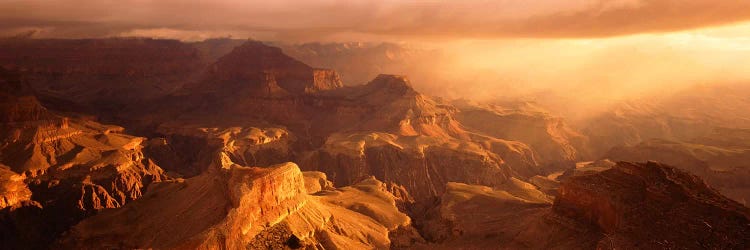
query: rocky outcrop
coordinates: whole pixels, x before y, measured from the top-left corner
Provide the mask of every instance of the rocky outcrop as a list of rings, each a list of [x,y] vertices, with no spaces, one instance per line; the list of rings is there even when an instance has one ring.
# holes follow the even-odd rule
[[[118,207],[141,197],[143,189],[153,182],[158,182],[166,177],[160,168],[143,155],[140,149],[141,138],[107,132],[92,126],[102,126],[88,122],[71,121],[69,128],[49,126],[15,130],[11,133],[20,136],[6,138],[0,151],[0,160],[14,172],[26,177],[22,182],[26,182],[32,195],[30,199],[37,203],[41,216],[34,219],[41,223],[40,227],[51,227],[48,234],[39,235],[44,238],[26,238],[29,242],[20,242],[8,241],[10,245],[31,243],[43,245],[69,226],[101,209]],[[18,181],[19,177],[11,177],[2,185],[9,185]],[[31,236],[23,236],[12,240],[23,239]],[[16,209],[6,211],[13,214]],[[3,224],[8,227],[13,224]]]
[[[406,76],[380,75],[365,85],[348,87],[322,88],[329,90],[310,93],[303,90],[311,88],[308,71],[310,67],[285,55],[278,49],[255,42],[248,42],[218,60],[202,82],[164,100],[154,114],[141,120],[149,120],[157,126],[157,136],[164,137],[166,141],[155,141],[154,147],[146,151],[165,156],[154,156],[160,159],[183,158],[175,164],[158,163],[168,170],[175,170],[168,165],[189,166],[190,173],[181,173],[192,176],[202,171],[189,165],[207,166],[206,162],[191,157],[211,154],[215,148],[206,149],[186,147],[180,145],[215,145],[211,141],[216,141],[233,160],[244,165],[264,165],[288,161],[298,162],[303,170],[323,171],[337,185],[350,185],[367,176],[373,176],[384,181],[402,186],[416,198],[425,200],[441,194],[447,182],[452,181],[495,186],[503,183],[516,174],[523,179],[546,172],[540,165],[537,154],[533,149],[523,142],[500,139],[467,130],[454,116],[458,111],[455,107],[416,92]],[[219,132],[226,128],[273,127],[282,127],[288,138],[260,144],[246,143],[241,132],[233,132],[236,139],[227,140],[219,138]],[[202,135],[181,132],[196,128],[222,128]],[[318,71],[325,83],[336,76],[328,71]],[[169,153],[168,146],[188,154]],[[273,81],[259,81],[259,75],[271,77]],[[188,140],[192,137],[200,143],[180,143]],[[552,135],[540,133],[539,137]]]
[[[0,67],[0,98],[2,98],[0,102],[0,122],[7,123],[17,123],[33,121],[47,121],[55,119],[39,102],[28,83],[18,71],[8,70]]]
[[[287,163],[263,168],[249,168],[231,164],[189,179],[152,185],[145,197],[122,208],[103,212],[78,224],[59,243],[59,247],[83,249],[107,247],[144,248],[180,248],[203,249],[224,248],[233,249],[249,247],[274,248],[294,245],[296,249],[302,246],[330,248],[384,248],[390,245],[389,232],[401,228],[409,228],[410,219],[396,208],[393,196],[386,192],[379,181],[371,179],[348,188],[338,189],[327,188],[313,195],[308,195],[304,183],[305,178],[295,164]]]
[[[361,88],[350,97],[362,101],[372,107],[370,112],[364,119],[359,128],[361,130],[376,130],[395,133],[408,136],[419,135],[442,137],[454,137],[464,139],[466,136],[460,125],[451,115],[456,112],[453,107],[441,104],[430,98],[415,91],[406,77],[393,75],[379,75]]]
[[[30,201],[32,194],[25,182],[25,176],[12,172],[9,167],[0,164],[0,209],[16,206],[26,201]]]
[[[722,143],[727,138],[736,138],[740,139],[743,137],[728,137],[722,133],[716,136],[706,137],[694,142],[682,142],[658,139],[648,140],[632,146],[615,147],[605,154],[604,158],[620,161],[656,161],[675,166],[683,170],[701,177],[710,185],[718,190],[723,194],[744,204],[750,201],[750,185],[746,181],[750,176],[750,164],[746,163],[750,160],[750,148],[738,144],[738,142],[728,144]]]
[[[212,127],[204,127],[194,124],[164,123],[156,130],[161,137],[150,139],[144,150],[148,156],[163,168],[171,173],[184,177],[191,177],[206,171],[214,158],[217,151],[223,152],[233,161],[246,166],[265,166],[277,164],[293,160],[292,144],[296,139],[286,129],[275,127],[260,128],[251,126],[222,128]]]
[[[750,242],[750,209],[726,198],[708,186],[698,177],[667,166],[652,162],[641,164],[620,162],[614,168],[595,174],[577,176],[569,179],[562,184],[553,209],[556,213],[581,221],[585,221],[597,226],[604,234],[598,244],[599,248],[613,249],[618,248],[682,248],[686,249],[709,248],[746,248]]]
[[[150,188],[147,196],[122,209],[106,211],[74,227],[67,237],[66,248],[89,248],[107,246],[123,246],[127,248],[176,248],[207,249],[220,246],[232,249],[239,248],[248,242],[265,227],[277,223],[304,204],[305,191],[301,172],[292,163],[263,169],[231,166],[225,172],[216,170],[187,180],[157,184]],[[128,217],[139,219],[131,220],[121,220]]]

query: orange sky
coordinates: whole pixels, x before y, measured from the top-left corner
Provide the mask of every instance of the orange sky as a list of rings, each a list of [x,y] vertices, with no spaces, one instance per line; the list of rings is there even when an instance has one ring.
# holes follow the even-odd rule
[[[606,100],[675,89],[698,83],[743,82],[750,78],[750,5],[750,0],[475,0],[452,1],[424,0],[408,1],[312,0],[298,1],[220,0],[214,1],[182,0],[1,0],[0,5],[0,35],[6,36],[29,30],[36,30],[35,37],[66,37],[146,36],[194,40],[225,36],[298,42],[313,41],[396,41],[441,48],[452,56],[451,64],[439,70],[448,77],[465,78],[468,72],[484,72],[488,75],[445,88],[455,89],[456,95],[484,97],[501,94],[496,89],[509,84],[530,91],[550,89],[581,98]]]
[[[37,29],[40,36],[71,37],[110,36],[125,34],[162,34],[187,39],[230,34],[240,38],[250,36],[265,40],[351,40],[356,37],[376,39],[432,39],[534,37],[548,38],[571,37],[602,37],[651,32],[673,31],[721,25],[750,19],[750,1],[744,0],[483,0],[442,1],[438,0],[374,0],[370,1],[354,0],[273,0],[216,0],[212,1],[194,0],[2,0],[0,4],[0,29],[5,33],[26,29]]]

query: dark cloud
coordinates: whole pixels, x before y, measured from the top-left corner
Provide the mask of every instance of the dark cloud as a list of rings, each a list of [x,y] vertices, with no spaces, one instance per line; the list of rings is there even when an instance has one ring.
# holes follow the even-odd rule
[[[398,38],[492,38],[515,37],[556,38],[563,37],[605,37],[640,33],[673,31],[726,24],[750,19],[750,1],[744,0],[545,0],[535,1],[517,0],[495,1],[474,0],[462,1],[396,1],[392,0],[370,1],[333,1],[327,0],[305,1],[258,1],[222,0],[218,1],[136,0],[108,1],[70,0],[66,1],[50,0],[42,1],[29,0],[25,1],[7,1],[0,3],[0,32],[5,34],[38,28],[40,36],[57,37],[97,37],[139,33],[133,31],[170,30],[170,35],[205,33],[224,33],[239,36],[263,34],[267,38],[299,40],[316,40],[328,37],[371,36]]]

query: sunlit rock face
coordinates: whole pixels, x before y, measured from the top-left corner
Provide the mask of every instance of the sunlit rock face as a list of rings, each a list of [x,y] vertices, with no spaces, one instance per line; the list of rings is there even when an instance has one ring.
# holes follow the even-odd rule
[[[25,176],[16,173],[12,171],[6,166],[0,165],[0,188],[0,209],[17,206],[22,202],[31,200],[31,192],[25,182]]]
[[[305,194],[302,174],[293,164],[272,167],[264,169],[256,168],[245,168],[231,165],[224,169],[219,168],[189,179],[160,183],[152,186],[145,197],[119,210],[107,211],[84,221],[72,229],[67,238],[70,242],[65,248],[121,245],[131,248],[200,248],[205,249],[222,246],[232,249],[238,248],[253,238],[263,227],[281,220],[304,204],[302,200]],[[128,217],[135,218],[131,220],[121,220]]]
[[[533,185],[515,179],[500,187],[491,187],[458,183],[449,183],[445,192],[440,198],[438,204],[424,214],[423,223],[419,225],[424,236],[430,243],[418,247],[422,249],[449,249],[470,246],[480,248],[530,248],[537,249],[558,247],[563,248],[577,247],[584,248],[593,246],[590,241],[593,234],[588,228],[581,227],[573,223],[561,225],[561,221],[554,220],[550,213],[552,202],[551,197],[537,190]]]
[[[4,120],[0,126],[1,143],[0,150],[0,163],[3,167],[2,184],[4,188],[3,230],[19,237],[6,239],[9,246],[43,246],[75,222],[102,209],[119,207],[140,197],[144,188],[150,184],[166,178],[160,168],[144,156],[141,150],[143,138],[122,134],[122,127],[105,125],[83,119],[59,116],[45,109],[31,93],[25,90],[27,83],[14,73],[3,70],[0,74],[3,84],[1,95],[7,97],[1,103]]]
[[[384,184],[374,179],[365,180],[353,186],[340,189],[328,187],[310,195],[306,189],[305,176],[294,163],[288,163],[262,168],[248,168],[222,161],[224,166],[215,165],[211,170],[201,175],[187,179],[160,183],[152,186],[144,198],[130,204],[121,209],[107,211],[83,221],[74,227],[57,245],[64,248],[112,247],[145,248],[235,249],[248,247],[283,248],[292,245],[331,249],[344,248],[386,248],[390,246],[389,233],[398,230],[407,230],[411,227],[410,219],[396,208],[396,198],[384,189]],[[416,234],[415,241],[421,240]]]

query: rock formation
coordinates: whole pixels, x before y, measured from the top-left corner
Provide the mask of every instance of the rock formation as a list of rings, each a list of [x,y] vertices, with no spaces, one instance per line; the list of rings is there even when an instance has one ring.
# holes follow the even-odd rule
[[[338,88],[343,85],[335,71],[315,69],[282,53],[281,49],[265,45],[260,42],[249,41],[233,49],[233,51],[218,59],[209,70],[208,77],[208,84],[225,88],[235,84],[247,85],[252,84],[261,84],[259,88],[280,88],[273,91],[283,91],[295,94],[310,93]],[[266,93],[260,92],[261,96],[267,96],[275,93]],[[251,89],[251,86],[242,86],[246,89]]]
[[[0,185],[0,209],[17,206],[22,202],[31,200],[31,192],[25,182],[25,176],[12,172],[8,166],[0,165]]]
[[[590,144],[599,148],[626,143],[608,152],[608,158],[643,161],[656,158],[704,177],[711,186],[740,201],[746,193],[747,168],[738,162],[746,162],[747,142],[728,138],[750,138],[745,128],[692,125],[691,114],[681,114],[679,122],[667,115],[647,122],[645,118],[670,105],[640,110],[649,114],[601,119],[621,123],[608,127],[604,121],[581,135],[563,121],[529,103],[478,104],[467,101],[447,101],[419,93],[405,75],[373,74],[364,85],[345,85],[336,71],[314,68],[274,47],[255,41],[214,40],[189,44],[170,40],[132,39],[35,40],[9,39],[0,43],[0,96],[0,240],[5,248],[56,248],[67,249],[122,248],[189,249],[308,249],[547,248],[748,248],[748,209],[718,194],[699,178],[657,163],[640,164],[599,160],[591,163]],[[654,140],[641,143],[655,123],[657,133],[672,130],[675,141]],[[301,54],[341,48],[315,45]],[[702,131],[688,139],[689,131]]]
[[[741,137],[730,137],[724,134],[719,134],[691,142],[682,142],[659,139],[648,140],[633,146],[625,147],[615,147],[605,154],[603,157],[618,161],[656,161],[678,167],[683,170],[699,176],[723,194],[744,204],[750,201],[750,185],[746,181],[750,176],[750,164],[746,163],[750,160],[750,148],[737,144],[733,146],[721,143],[722,138],[743,138]]]
[[[620,162],[614,168],[596,174],[573,177],[561,185],[553,210],[567,217],[590,222],[598,227],[604,235],[598,244],[598,248],[612,249],[621,248],[670,248],[693,249],[702,248],[717,249],[746,248],[750,242],[750,210],[743,206],[723,196],[708,186],[698,177],[670,167],[656,163],[637,164]]]
[[[340,189],[326,188],[313,194],[308,194],[303,173],[292,162],[264,168],[250,168],[232,164],[217,169],[213,168],[204,174],[189,179],[158,183],[150,187],[145,197],[120,209],[106,211],[85,220],[75,227],[58,243],[60,247],[82,249],[105,247],[128,248],[179,248],[202,249],[226,248],[230,249],[247,248],[261,248],[306,247],[331,249],[342,248],[386,248],[390,246],[389,232],[410,227],[410,218],[396,209],[394,197],[383,189],[383,184],[374,179],[365,180],[354,186]],[[133,218],[128,221],[121,218]]]
[[[122,134],[122,127],[106,125],[80,118],[63,117],[47,110],[28,89],[28,84],[14,72],[2,70],[0,76],[3,87],[0,96],[6,97],[0,104],[3,119],[0,125],[0,165],[2,165],[3,209],[2,231],[24,234],[29,227],[40,229],[30,235],[20,235],[5,241],[9,247],[32,246],[43,245],[71,225],[100,209],[118,207],[141,196],[144,188],[153,182],[157,182],[165,178],[160,168],[144,156],[140,149],[144,138]]]
[[[596,172],[581,173],[562,181],[558,194],[553,204],[549,198],[528,184],[517,182],[512,187],[496,188],[455,183],[451,183],[435,208],[426,213],[424,223],[416,225],[430,243],[416,247],[427,249],[447,249],[465,246],[475,246],[481,248],[499,248],[626,249],[636,248],[723,249],[747,248],[750,231],[750,209],[728,199],[706,185],[697,177],[668,166],[655,163],[634,163],[620,162],[610,169]]]
[[[487,135],[508,140],[520,141],[530,146],[536,152],[536,156],[543,165],[552,165],[551,171],[555,169],[554,165],[564,165],[588,158],[588,152],[587,138],[569,127],[561,118],[552,116],[528,103],[517,103],[512,105],[482,104],[473,103],[465,100],[455,101],[454,105],[460,109],[455,118],[463,125]]]
[[[522,142],[504,140],[468,131],[453,116],[458,112],[456,108],[421,94],[415,90],[405,76],[380,75],[365,85],[342,87],[334,74],[315,70],[285,55],[278,49],[255,42],[248,42],[219,59],[202,79],[156,104],[156,112],[135,119],[152,123],[141,127],[155,127],[155,135],[166,138],[161,143],[178,147],[193,138],[200,144],[206,144],[207,138],[219,142],[218,147],[227,148],[234,160],[243,164],[259,166],[287,161],[297,161],[303,170],[324,171],[336,185],[350,185],[362,178],[372,175],[381,180],[403,186],[416,197],[427,199],[442,193],[446,182],[453,181],[495,186],[505,182],[512,175],[521,173],[523,179],[547,172],[539,167],[534,151]],[[249,147],[253,143],[242,137],[228,141],[210,131],[207,137],[197,130],[224,131],[228,128],[248,128],[278,127],[288,139],[276,140],[267,144]],[[190,157],[213,151],[194,148],[183,152],[191,152]],[[183,162],[202,162],[194,158],[183,157]],[[175,155],[155,148],[154,152],[164,155]],[[470,171],[454,168],[456,164],[465,165]],[[173,169],[168,165],[185,165],[161,163],[167,169]],[[427,182],[414,182],[416,178]],[[199,170],[188,175],[198,174]]]

